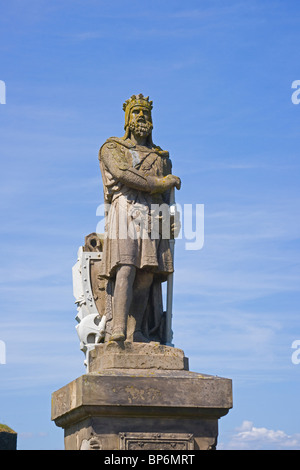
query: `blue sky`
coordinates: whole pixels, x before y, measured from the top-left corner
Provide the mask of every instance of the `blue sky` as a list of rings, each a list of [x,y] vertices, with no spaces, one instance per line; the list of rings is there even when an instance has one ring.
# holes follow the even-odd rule
[[[300,106],[292,103],[292,81],[299,80],[300,4],[296,1],[186,0],[99,1],[93,0],[12,0],[1,4],[0,27],[0,79],[6,83],[6,104],[0,106],[1,183],[0,187],[1,241],[0,289],[1,308],[0,339],[6,346],[6,364],[0,364],[0,421],[18,431],[18,449],[63,449],[63,431],[50,421],[51,393],[84,373],[83,358],[77,337],[71,270],[84,237],[95,230],[99,219],[95,212],[103,200],[97,151],[108,136],[123,135],[124,115],[121,104],[134,93],[143,93],[153,100],[154,142],[171,153],[173,172],[182,178],[182,189],[176,194],[179,204],[205,204],[205,241],[202,251],[187,251],[183,239],[176,242],[174,309],[173,325],[175,346],[184,350],[193,371],[228,377],[233,380],[234,408],[220,422],[219,449],[300,449],[299,408],[299,383],[300,365],[292,362],[292,342],[300,338],[299,308],[300,302],[300,219],[299,162]]]

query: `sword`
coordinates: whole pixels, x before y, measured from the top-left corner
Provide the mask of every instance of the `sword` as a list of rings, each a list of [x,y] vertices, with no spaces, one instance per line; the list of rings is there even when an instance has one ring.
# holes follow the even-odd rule
[[[166,320],[166,345],[171,346],[175,346],[172,343],[173,336],[172,325],[173,287],[173,280],[174,276],[173,273],[169,273],[167,280],[167,297]],[[173,215],[175,221],[176,208],[175,201],[175,188],[173,187],[170,192],[170,219]],[[172,235],[169,241],[171,254],[173,262],[173,269],[174,267],[174,256],[175,240]]]

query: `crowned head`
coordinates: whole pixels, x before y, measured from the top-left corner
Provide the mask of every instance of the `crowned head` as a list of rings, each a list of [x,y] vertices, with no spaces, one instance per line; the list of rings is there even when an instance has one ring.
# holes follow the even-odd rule
[[[153,128],[151,112],[152,108],[152,101],[149,101],[149,97],[144,97],[142,93],[137,95],[132,95],[123,105],[123,109],[125,112],[125,136],[129,137],[131,132],[137,134],[141,136],[150,137]]]

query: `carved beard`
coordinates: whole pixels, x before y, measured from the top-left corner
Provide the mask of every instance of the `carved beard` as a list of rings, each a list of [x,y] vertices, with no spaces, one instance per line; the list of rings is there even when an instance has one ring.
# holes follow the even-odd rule
[[[135,134],[136,134],[141,137],[145,137],[149,135],[151,133],[153,126],[153,124],[149,121],[144,122],[140,121],[131,121],[129,125],[130,130]]]

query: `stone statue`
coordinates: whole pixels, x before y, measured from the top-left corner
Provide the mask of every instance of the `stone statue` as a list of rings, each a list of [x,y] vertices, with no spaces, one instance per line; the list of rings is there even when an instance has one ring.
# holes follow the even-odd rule
[[[76,319],[79,323],[76,327],[80,342],[80,348],[85,353],[87,366],[89,353],[97,343],[106,343],[110,341],[147,343],[153,341],[171,346],[172,335],[171,326],[172,284],[174,239],[178,234],[180,224],[174,206],[174,188],[180,189],[181,183],[180,179],[171,173],[171,163],[168,152],[153,144],[152,137],[152,119],[151,115],[152,103],[148,98],[141,94],[133,96],[123,104],[125,114],[125,134],[122,138],[111,137],[100,147],[99,158],[103,183],[106,218],[105,234],[92,233],[85,237],[85,245],[79,248],[77,262],[73,268],[73,289],[78,311]],[[163,311],[162,284],[167,280],[167,312]]]
[[[99,159],[103,182],[105,203],[109,205],[102,261],[99,267],[99,278],[105,278],[113,284],[113,305],[109,339],[115,341],[148,342],[152,340],[164,342],[161,284],[173,270],[173,262],[168,239],[163,234],[160,224],[163,216],[152,209],[169,205],[171,188],[180,189],[181,183],[180,178],[171,174],[171,163],[168,152],[153,144],[152,137],[152,119],[151,115],[152,103],[149,98],[141,94],[133,96],[124,103],[123,108],[125,112],[125,134],[122,138],[110,137],[99,150]],[[174,237],[177,228],[173,221],[169,238]],[[155,224],[155,217],[159,230],[151,230]],[[107,328],[109,325],[109,318],[107,318]]]

